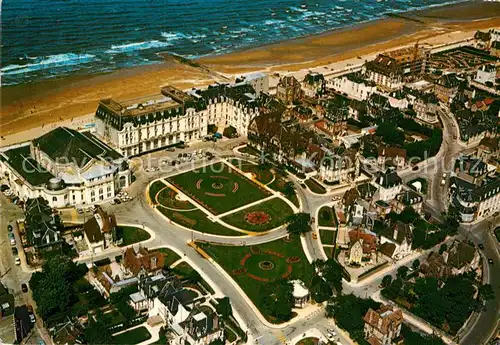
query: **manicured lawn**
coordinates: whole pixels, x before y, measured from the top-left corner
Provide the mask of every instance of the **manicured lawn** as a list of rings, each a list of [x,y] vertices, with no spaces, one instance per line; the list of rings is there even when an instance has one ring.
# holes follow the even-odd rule
[[[277,197],[226,216],[221,220],[229,224],[245,230],[256,231],[265,231],[273,229],[285,223],[288,216],[293,215],[293,211],[287,203],[279,198]],[[252,214],[255,216],[259,216],[263,217],[261,222],[257,219],[254,221],[257,223],[252,223]]]
[[[197,208],[188,201],[182,200],[178,200],[176,197],[178,194],[169,188],[164,188],[156,195],[155,202],[168,208],[171,208],[181,210],[195,209]]]
[[[166,267],[170,267],[170,266],[181,258],[178,254],[169,248],[159,248],[154,251],[157,251],[164,254],[164,266]]]
[[[232,159],[230,163],[246,173],[249,172],[253,173],[258,181],[264,184],[268,184],[273,180],[274,176],[270,165],[268,164],[262,165],[254,164],[250,162],[239,159]]]
[[[161,206],[158,206],[158,210],[168,218],[174,222],[185,227],[202,232],[207,233],[226,236],[241,236],[246,235],[227,228],[218,223],[213,222],[207,218],[206,214],[202,211],[198,209],[183,212],[181,211],[176,211],[165,208]]]
[[[118,229],[123,231],[123,240],[122,244],[119,245],[122,246],[122,247],[144,241],[150,239],[150,237],[149,233],[142,229],[135,227],[123,226],[119,226]]]
[[[154,181],[156,182],[152,183],[149,189],[149,196],[152,203],[156,203],[156,196],[159,191],[166,187],[166,186],[163,182],[159,181]]]
[[[411,184],[415,182],[419,182],[422,184],[422,188],[421,193],[425,195],[427,194],[428,187],[428,183],[427,179],[419,177],[408,182],[407,185],[412,189],[416,191],[417,191],[415,187]]]
[[[139,327],[134,329],[120,334],[114,337],[114,344],[123,345],[129,345],[138,344],[151,338],[152,337],[148,330],[144,327]]]
[[[320,234],[321,242],[324,244],[329,245],[333,245],[335,242],[336,235],[336,231],[328,230],[320,230]]]
[[[292,195],[288,196],[284,193],[286,184],[288,181],[283,178],[282,176],[276,176],[275,180],[267,186],[270,188],[276,191],[283,193],[295,206],[299,207],[300,205],[296,192]]]
[[[215,214],[220,214],[261,199],[269,195],[269,192],[257,185],[247,178],[229,168],[226,164],[219,162],[205,167],[170,177],[168,180],[178,188],[195,200],[211,212]]]
[[[324,194],[326,193],[326,189],[320,184],[315,180],[310,178],[310,179],[305,180],[304,182],[307,186],[313,193],[320,194]]]
[[[310,337],[306,338],[305,338],[296,343],[296,345],[314,345],[318,344],[319,340],[318,338]]]
[[[267,295],[272,287],[274,281],[282,278],[291,279],[301,279],[308,287],[313,276],[313,269],[309,263],[303,252],[299,236],[293,236],[288,243],[284,238],[253,247],[243,246],[227,246],[204,243],[197,244],[204,250],[226,270],[230,276],[234,279],[261,312],[268,320],[273,321],[265,312],[264,301],[263,297]],[[296,257],[299,262],[288,263],[287,258]]]
[[[175,266],[175,269],[176,273],[182,277],[186,277],[188,276],[195,271],[187,262],[181,262],[179,265]]]
[[[318,213],[318,222],[319,226],[323,226],[332,227],[337,226],[336,220],[336,216],[331,206],[324,206],[322,207],[321,207]]]

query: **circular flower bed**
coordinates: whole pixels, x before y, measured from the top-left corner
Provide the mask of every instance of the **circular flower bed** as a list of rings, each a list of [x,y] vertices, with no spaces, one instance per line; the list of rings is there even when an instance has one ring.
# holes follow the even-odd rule
[[[286,260],[286,262],[290,264],[291,263],[296,263],[301,261],[300,257],[296,256],[291,256],[293,257],[288,257]]]
[[[252,225],[261,225],[265,224],[269,222],[271,218],[267,213],[258,211],[260,212],[251,212],[246,214],[244,220],[248,223]]]
[[[274,263],[270,262],[272,261],[262,261],[258,264],[261,269],[264,270],[268,271],[273,269],[274,267]]]
[[[216,182],[212,183],[212,188],[215,189],[222,189],[224,186],[224,184],[220,182]]]

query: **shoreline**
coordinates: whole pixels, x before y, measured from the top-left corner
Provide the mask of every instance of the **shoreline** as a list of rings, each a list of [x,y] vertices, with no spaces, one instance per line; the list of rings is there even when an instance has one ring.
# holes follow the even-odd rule
[[[287,73],[293,71],[305,71],[323,66],[339,68],[340,62],[346,63],[353,59],[359,63],[380,52],[415,43],[417,41],[436,44],[452,40],[451,36],[469,35],[471,31],[500,25],[500,4],[489,2],[462,2],[457,4],[447,5],[398,14],[398,18],[389,17],[302,37],[222,55],[201,58],[188,65],[168,57],[161,63],[134,67],[100,74],[78,75],[35,83],[1,87],[0,134],[5,137],[0,142],[0,147],[16,141],[27,140],[36,135],[36,129],[44,124],[46,128],[55,123],[93,114],[100,99],[112,97],[118,99],[124,99],[158,93],[161,86],[170,84],[180,88],[201,87],[217,81],[226,81],[225,78],[252,71],[265,71],[271,73]],[[13,135],[27,130],[31,134],[16,135],[14,140]],[[486,14],[491,18],[480,18]],[[412,20],[417,19],[423,23]]]

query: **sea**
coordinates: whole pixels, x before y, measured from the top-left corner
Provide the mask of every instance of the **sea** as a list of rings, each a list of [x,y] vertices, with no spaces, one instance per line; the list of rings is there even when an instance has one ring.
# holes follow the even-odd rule
[[[396,13],[446,4],[443,0],[217,0],[2,0],[1,25],[2,32],[0,73],[2,86],[28,83],[75,74],[90,74],[106,72],[133,66],[160,63],[162,59],[158,52],[167,52],[191,59],[220,54],[345,27],[380,18]]]

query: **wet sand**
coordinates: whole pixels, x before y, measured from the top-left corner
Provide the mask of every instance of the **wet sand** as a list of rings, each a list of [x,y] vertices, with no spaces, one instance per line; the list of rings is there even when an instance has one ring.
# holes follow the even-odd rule
[[[405,18],[388,18],[329,32],[220,56],[205,58],[197,61],[217,72],[235,74],[259,70],[266,70],[272,72],[283,72],[307,69],[391,49],[416,42],[431,41],[435,44],[450,40],[446,34],[460,31],[468,35],[474,30],[500,26],[500,3],[471,2],[405,14]],[[217,74],[209,73],[204,69],[179,63],[170,59],[162,64],[136,67],[102,75],[84,76],[77,76],[56,80],[1,88],[0,135],[9,135],[9,140],[2,140],[1,146],[13,141],[12,134],[70,119],[85,116],[89,117],[95,111],[99,99],[111,97],[119,99],[124,99],[158,93],[161,86],[169,84],[182,88],[207,85],[217,80],[223,80]]]

